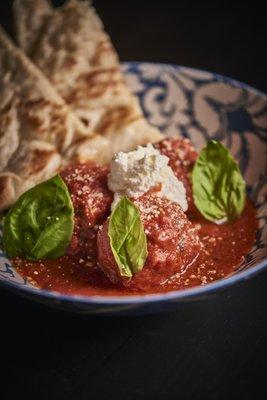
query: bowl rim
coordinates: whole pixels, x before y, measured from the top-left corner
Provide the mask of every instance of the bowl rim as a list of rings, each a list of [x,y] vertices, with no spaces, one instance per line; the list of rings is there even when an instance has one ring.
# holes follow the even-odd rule
[[[0,279],[0,286],[6,287],[8,289],[13,289],[20,292],[29,294],[38,297],[56,301],[79,304],[78,303],[93,305],[126,305],[158,303],[167,301],[178,300],[189,300],[196,296],[200,297],[228,287],[238,282],[248,279],[257,274],[262,270],[267,267],[267,260],[263,260],[253,268],[236,273],[235,273],[228,277],[220,279],[214,282],[203,285],[199,285],[191,288],[154,294],[125,296],[97,296],[69,295],[54,291],[50,291],[31,286],[28,286]]]
[[[227,83],[228,82],[232,84],[237,87],[246,89],[262,97],[266,97],[266,101],[267,99],[267,93],[252,86],[246,83],[240,81],[234,78],[229,77],[229,76],[214,72],[205,69],[189,67],[184,65],[172,63],[157,62],[128,61],[124,61],[120,63],[123,66],[134,65],[138,66],[139,65],[154,65],[162,67],[171,67],[175,69],[181,69],[188,70],[192,72],[198,72],[207,73],[212,75],[219,80],[220,80]]]
[[[64,294],[54,291],[50,291],[36,287],[28,286],[2,279],[0,279],[0,286],[18,292],[35,296],[41,298],[58,302],[77,303],[92,305],[127,305],[157,303],[175,300],[189,300],[196,296],[202,296],[230,286],[236,283],[250,278],[266,268],[267,266],[267,258],[258,263],[253,267],[230,275],[214,282],[185,289],[155,294],[140,295],[102,296],[97,295],[89,296]],[[187,67],[186,66],[168,63],[144,62],[140,61],[127,61],[120,63],[124,66],[137,65],[155,65],[163,68],[170,67],[177,69],[183,69],[195,72],[204,72],[212,75],[219,80],[233,85],[239,87],[244,88],[258,95],[267,99],[267,94],[244,83],[226,76],[203,69]]]

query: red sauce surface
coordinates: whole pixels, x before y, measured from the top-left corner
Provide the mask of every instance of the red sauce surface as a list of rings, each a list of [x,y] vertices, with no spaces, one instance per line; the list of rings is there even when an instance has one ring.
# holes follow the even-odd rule
[[[94,165],[88,165],[82,164],[67,168],[60,174],[65,182],[71,195],[72,202],[75,210],[74,225],[74,231],[71,241],[67,250],[67,255],[72,255],[86,252],[88,258],[91,255],[94,260],[97,254],[96,241],[96,235],[99,227],[106,219],[110,212],[110,207],[113,200],[113,193],[108,190],[107,183],[107,177],[109,170],[107,167],[102,167]]]
[[[195,161],[197,160],[198,154],[191,142],[187,139],[167,138],[159,142],[154,145],[160,152],[169,158],[169,164],[177,178],[182,181],[186,190],[186,194],[188,203],[188,214],[198,213],[194,204],[193,199],[191,182],[190,177]]]
[[[106,277],[96,264],[96,258],[88,257],[86,253],[82,251],[74,255],[68,255],[56,260],[48,260],[36,262],[31,262],[20,259],[14,259],[14,263],[21,275],[28,278],[30,282],[42,288],[67,294],[92,295],[123,295],[155,293],[181,289],[211,282],[229,275],[234,271],[251,248],[255,239],[255,232],[257,227],[254,206],[248,201],[241,217],[235,223],[218,226],[201,218],[192,221],[193,224],[200,224],[199,237],[204,246],[204,251],[196,262],[171,278],[165,284],[153,286],[149,281],[140,289],[133,289],[121,286],[117,287]]]
[[[107,218],[110,213],[110,206],[114,195],[107,189],[107,180],[108,168],[91,165],[80,165],[68,168],[61,174],[70,191],[75,211],[75,227],[73,237],[65,256],[58,259],[34,262],[16,258],[13,261],[20,274],[33,284],[42,288],[68,294],[85,295],[126,295],[156,293],[180,289],[208,283],[232,274],[252,247],[254,242],[257,225],[255,209],[248,199],[243,213],[235,222],[218,225],[207,221],[201,217],[192,204],[192,193],[188,174],[192,169],[196,154],[192,146],[188,141],[173,139],[164,139],[158,147],[163,149],[163,153],[170,157],[170,164],[174,171],[179,171],[187,190],[187,196],[191,206],[187,217],[179,206],[164,199],[160,199],[151,194],[146,194],[133,201],[139,207],[148,242],[148,257],[144,268],[130,280],[123,280],[116,273],[116,266],[107,239]],[[98,235],[99,252],[97,244]],[[103,229],[98,227],[103,224]]]

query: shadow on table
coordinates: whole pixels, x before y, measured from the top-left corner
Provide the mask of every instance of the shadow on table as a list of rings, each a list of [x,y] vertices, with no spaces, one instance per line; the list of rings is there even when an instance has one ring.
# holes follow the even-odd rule
[[[233,384],[239,391],[243,389],[247,396],[253,392],[254,382],[260,380],[260,371],[264,371],[266,348],[266,276],[266,272],[244,284],[234,287],[215,298],[192,304],[174,312],[156,315],[132,317],[101,317],[80,315],[62,312],[22,299],[4,291],[0,291],[1,308],[1,375],[7,391],[6,398],[15,399],[19,393],[27,394],[28,398],[56,400],[75,399],[90,399],[111,399],[113,394],[125,399],[163,399],[167,392],[169,399],[176,398],[177,392],[186,393],[182,398],[201,399],[199,387],[203,387],[201,394],[209,395],[229,391]]]

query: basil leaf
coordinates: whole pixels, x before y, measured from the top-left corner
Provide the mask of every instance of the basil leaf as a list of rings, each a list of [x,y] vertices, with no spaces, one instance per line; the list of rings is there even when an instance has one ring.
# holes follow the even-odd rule
[[[69,243],[72,236],[74,221],[74,212],[72,202],[67,188],[61,177],[58,175],[53,178],[36,186],[24,193],[10,210],[4,219],[3,234],[3,241],[5,250],[10,257],[17,256],[32,260],[37,260],[47,258],[56,258],[64,255],[66,247]]]
[[[192,176],[193,194],[195,205],[204,217],[209,220],[215,222],[223,222],[224,220],[233,221],[242,213],[245,202],[245,183],[243,179],[238,165],[231,155],[228,149],[218,142],[213,140],[208,142],[205,148],[201,151],[193,169]]]
[[[110,216],[108,234],[109,235],[111,248],[121,276],[130,277],[134,274],[142,269],[145,263],[147,256],[147,241],[143,226],[138,209],[127,197],[123,197],[118,203]]]

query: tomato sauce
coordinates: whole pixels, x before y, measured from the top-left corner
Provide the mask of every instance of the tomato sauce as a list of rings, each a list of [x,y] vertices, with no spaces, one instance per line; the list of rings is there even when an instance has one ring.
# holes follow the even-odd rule
[[[16,258],[13,261],[20,274],[33,284],[44,289],[57,291],[66,294],[90,296],[95,295],[125,295],[157,293],[187,288],[212,282],[232,274],[252,247],[254,242],[257,225],[254,207],[248,199],[241,217],[233,223],[228,223],[219,226],[205,220],[200,217],[190,221],[194,224],[200,224],[199,237],[203,244],[204,250],[196,261],[179,274],[172,276],[166,283],[152,286],[148,280],[140,290],[113,285],[97,265],[96,257],[89,256],[83,250],[73,255],[67,255],[55,260],[47,260],[34,262]]]
[[[198,154],[191,142],[187,139],[167,138],[155,144],[154,147],[158,149],[161,153],[169,158],[169,164],[177,178],[182,181],[184,186],[186,190],[186,195],[188,203],[188,213],[194,214],[192,213],[198,212],[196,208],[193,201],[192,188],[190,176],[195,162],[197,160]]]
[[[105,242],[101,241],[101,231],[99,227],[103,224],[103,232],[107,225],[106,220],[110,212],[110,208],[114,195],[108,190],[107,183],[108,168],[94,165],[76,165],[68,168],[61,174],[67,185],[70,192],[75,212],[75,226],[73,236],[65,256],[54,260],[45,260],[34,262],[18,258],[13,259],[13,263],[21,275],[34,285],[46,289],[66,294],[87,296],[98,295],[110,296],[158,293],[181,289],[209,283],[233,274],[253,245],[258,225],[255,210],[251,202],[247,199],[243,214],[234,222],[217,225],[204,219],[197,211],[193,204],[191,187],[187,192],[190,207],[187,217],[175,203],[155,200],[148,194],[134,202],[139,208],[147,237],[149,254],[143,270],[139,272],[126,284],[115,278],[112,283],[103,271],[109,275],[109,271],[105,269],[105,260],[98,255],[97,240],[101,250],[105,248]],[[181,176],[187,189],[190,183],[189,176],[197,155],[190,143],[182,140],[166,139],[157,147],[170,158],[170,164],[174,171]],[[154,225],[149,222],[151,211],[147,215],[141,210],[146,202],[146,207],[161,207],[161,212],[157,214]],[[103,250],[104,259],[110,257],[110,253]],[[186,247],[185,251],[179,251],[179,247]],[[182,162],[177,162],[178,157]],[[107,267],[113,266],[109,263]]]

